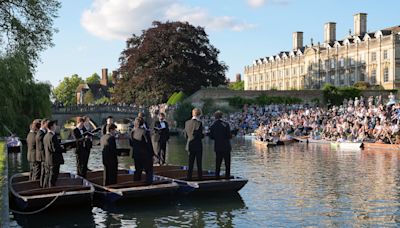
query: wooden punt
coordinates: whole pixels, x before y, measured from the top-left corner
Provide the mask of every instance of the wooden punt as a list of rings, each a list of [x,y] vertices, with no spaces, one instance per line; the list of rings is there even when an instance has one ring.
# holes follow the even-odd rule
[[[393,150],[400,151],[400,145],[398,144],[394,144],[376,143],[369,143],[365,142],[362,144],[362,148],[366,150]]]
[[[296,142],[294,139],[289,139],[285,140],[281,140],[277,141],[277,143],[275,144],[280,145],[288,145],[293,143]]]
[[[258,146],[268,147],[272,147],[277,146],[277,143],[273,142],[263,141],[255,139],[254,138],[253,143]]]
[[[309,138],[307,141],[308,143],[319,144],[331,144],[331,141],[324,140],[322,139],[318,140]]]
[[[331,146],[338,148],[336,149],[345,150],[361,150],[361,147],[362,143],[354,142],[331,142]]]
[[[179,188],[178,192],[185,194],[197,194],[218,193],[225,194],[232,193],[236,193],[245,186],[248,181],[247,179],[232,176],[228,178],[223,177],[225,176],[216,177],[214,172],[210,171],[203,171],[202,179],[199,180],[196,169],[193,172],[193,177],[191,180],[187,180],[187,171],[184,166],[180,169],[176,169],[176,166],[170,166],[168,171],[168,167],[164,167],[163,170],[159,170],[155,169],[155,174],[164,177],[168,178],[179,184]]]
[[[171,195],[177,191],[178,185],[171,180],[170,179],[154,175],[153,179],[153,183],[150,185],[145,182],[145,175],[142,175],[142,181],[133,181],[133,175],[134,175],[132,171],[121,169],[123,170],[118,170],[117,184],[110,185],[106,186],[103,185],[103,170],[93,171],[87,173],[86,179],[93,184],[96,190],[95,195],[95,199],[112,203],[119,201],[135,199],[140,199],[167,195]]]
[[[81,207],[82,205],[89,206],[91,205],[94,189],[93,185],[81,177],[70,173],[60,173],[55,186],[48,188],[40,188],[38,180],[34,181],[29,181],[29,173],[19,173],[12,176],[10,180],[10,189],[11,197],[17,208],[25,211],[30,210],[41,209],[48,206],[51,203],[51,207],[77,206]],[[50,202],[56,200],[52,203]]]

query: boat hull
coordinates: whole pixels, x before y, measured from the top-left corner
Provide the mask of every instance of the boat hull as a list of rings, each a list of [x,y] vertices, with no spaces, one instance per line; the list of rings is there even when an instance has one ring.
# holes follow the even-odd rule
[[[28,181],[29,173],[14,174],[10,180],[10,197],[13,201],[13,205],[20,210],[29,211],[43,208],[48,206],[52,208],[60,208],[77,206],[81,207],[86,206],[90,207],[91,205],[94,191],[94,187],[89,182],[78,176],[67,173],[61,173],[54,188],[40,188],[38,181]],[[64,186],[64,182],[75,182],[76,185],[72,186]],[[28,193],[30,191],[35,191],[34,192]],[[28,186],[25,189],[24,186]]]
[[[230,178],[216,177],[214,172],[210,171],[203,171],[203,179],[198,181],[196,169],[193,172],[193,176],[192,180],[186,180],[187,174],[187,170],[176,166],[165,166],[159,170],[155,169],[155,174],[164,177],[171,179],[179,185],[178,193],[187,194],[207,194],[211,193],[216,194],[220,193],[225,194],[232,193],[236,193],[240,190],[247,184],[248,180],[246,179],[231,176]]]
[[[133,181],[133,173],[128,170],[119,170],[118,177],[118,183],[114,185],[106,186],[101,185],[102,181],[101,175],[103,175],[102,171],[94,171],[88,173],[88,179],[94,186],[96,190],[94,197],[96,201],[110,203],[123,202],[132,200],[147,199],[155,197],[160,197],[168,195],[173,195],[178,189],[178,184],[171,181],[171,180],[155,175],[153,179],[155,183],[151,185],[141,184],[141,182],[137,182]],[[144,176],[141,177],[144,179]]]
[[[366,150],[387,150],[396,151],[400,151],[400,145],[398,144],[391,144],[373,143],[363,143],[362,146],[363,149]]]

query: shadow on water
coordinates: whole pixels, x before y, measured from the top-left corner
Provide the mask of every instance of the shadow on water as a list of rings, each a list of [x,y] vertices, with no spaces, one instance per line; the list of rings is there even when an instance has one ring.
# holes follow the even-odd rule
[[[95,223],[91,207],[86,207],[82,208],[67,208],[52,210],[45,211],[44,213],[40,213],[33,215],[23,215],[13,214],[11,218],[12,222],[10,227],[19,227],[17,226],[26,227],[42,227],[40,228],[49,227],[58,227],[62,228],[73,227],[95,227]]]
[[[112,226],[121,227],[127,226],[148,227],[205,227],[218,225],[220,227],[234,227],[234,222],[235,214],[240,214],[240,211],[246,210],[246,206],[243,200],[239,194],[234,194],[225,196],[208,196],[194,197],[186,196],[160,200],[156,202],[152,199],[151,203],[145,201],[103,205],[94,209],[96,224],[101,227],[108,227]]]

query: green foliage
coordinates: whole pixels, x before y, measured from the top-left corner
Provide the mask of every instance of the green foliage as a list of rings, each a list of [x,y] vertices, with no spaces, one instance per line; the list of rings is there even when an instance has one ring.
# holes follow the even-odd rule
[[[238,96],[234,96],[236,97],[230,98],[228,99],[229,105],[236,108],[244,108],[242,107],[246,104],[253,104],[254,102],[254,100],[250,99],[243,98]]]
[[[104,104],[111,103],[111,102],[110,98],[104,96],[99,99],[95,101],[95,104]]]
[[[177,108],[174,113],[174,119],[177,123],[177,126],[180,127],[184,127],[185,123],[185,121],[191,118],[192,117],[191,115],[192,109],[195,107],[190,103],[181,103]]]
[[[229,84],[229,89],[234,90],[244,90],[244,81],[238,81],[240,82],[236,82]]]
[[[186,22],[168,22],[164,23],[158,22],[153,22],[153,27],[143,31],[140,36],[134,35],[127,41],[127,49],[123,50],[120,59],[121,65],[119,69],[122,77],[117,80],[114,92],[112,96],[115,102],[146,104],[156,104],[166,102],[171,94],[175,91],[181,91],[186,94],[190,95],[202,87],[215,86],[228,83],[225,77],[226,65],[218,60],[219,50],[210,44],[208,36],[202,27],[195,27]]]
[[[169,98],[167,102],[168,105],[171,105],[173,100],[174,100],[175,96],[179,93],[175,92],[169,97]]]
[[[95,73],[90,76],[86,78],[86,83],[91,84],[99,84],[100,82],[100,76],[96,73]]]
[[[83,104],[93,104],[95,100],[94,97],[93,93],[90,91],[88,91],[84,94],[83,99]]]
[[[236,96],[237,97],[229,98],[228,101],[230,106],[237,108],[242,108],[245,104],[250,105],[255,104],[260,105],[281,104],[295,104],[302,103],[302,99],[295,97],[287,97],[271,96],[261,95],[253,99],[248,99]]]
[[[57,17],[57,12],[61,5],[60,1],[54,0],[0,0],[0,50],[6,50],[6,52],[11,53],[18,51],[21,54],[25,56],[28,66],[29,64],[30,69],[39,58],[39,53],[44,50],[49,46],[52,46],[52,39],[53,33],[57,31],[53,26],[54,19]]]
[[[342,104],[344,99],[350,99],[350,98],[354,99],[355,97],[359,97],[362,91],[354,87],[340,87],[338,88],[330,84],[325,84],[323,88],[323,93],[324,103],[334,105],[338,105]]]
[[[22,137],[27,133],[29,125],[33,119],[46,117],[50,117],[51,113],[51,103],[50,99],[51,85],[44,83],[36,83],[32,77],[30,63],[26,55],[22,52],[16,52],[0,58],[0,135],[10,135],[2,125],[4,124],[13,132]]]
[[[354,83],[353,87],[360,90],[365,90],[371,87],[369,83],[368,82],[360,81],[355,83]]]
[[[53,93],[57,102],[60,102],[67,106],[71,105],[75,105],[77,104],[76,95],[76,90],[79,85],[79,84],[84,83],[84,82],[81,77],[80,77],[76,74],[75,74],[70,77],[64,77],[64,79],[53,91]]]

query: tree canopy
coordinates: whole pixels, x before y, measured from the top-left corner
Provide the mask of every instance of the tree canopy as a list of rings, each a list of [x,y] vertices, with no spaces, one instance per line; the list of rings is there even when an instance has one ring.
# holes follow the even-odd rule
[[[100,77],[97,73],[93,73],[92,75],[86,78],[86,83],[91,84],[99,84],[100,82]]]
[[[58,9],[61,7],[61,3],[57,0],[0,0],[0,47],[3,46],[8,52],[11,51],[18,50],[26,55],[31,67],[38,60],[40,52],[53,45],[52,40],[53,33],[57,31],[53,26],[54,20],[57,16]]]
[[[123,76],[118,79],[113,95],[114,101],[119,102],[129,103],[152,104],[164,102],[175,92],[181,91],[189,95],[200,89],[203,86],[215,86],[228,83],[225,77],[226,65],[218,60],[219,50],[209,43],[208,36],[202,27],[195,27],[186,22],[169,22],[163,23],[155,21],[150,29],[144,30],[140,36],[134,35],[127,41],[127,48],[121,52],[119,73]]]
[[[79,85],[79,84],[84,83],[84,80],[76,74],[75,74],[70,77],[64,77],[63,81],[53,90],[53,93],[56,101],[62,103],[67,106],[69,105],[73,105],[77,104],[76,95],[76,90]]]
[[[51,103],[50,99],[51,85],[47,83],[37,82],[34,79],[33,74],[36,62],[38,61],[40,52],[53,45],[52,40],[53,33],[57,31],[53,26],[53,21],[56,17],[61,4],[56,0],[0,0],[0,105],[0,136],[4,136],[9,134],[6,128],[22,137],[29,131],[29,125],[33,119],[46,117],[49,118],[51,114]]]
[[[238,81],[233,83],[232,83],[229,85],[229,89],[234,90],[244,90],[244,81]]]

